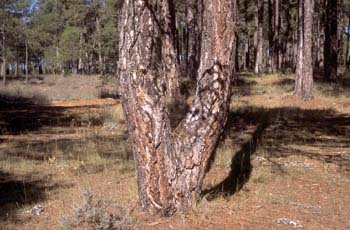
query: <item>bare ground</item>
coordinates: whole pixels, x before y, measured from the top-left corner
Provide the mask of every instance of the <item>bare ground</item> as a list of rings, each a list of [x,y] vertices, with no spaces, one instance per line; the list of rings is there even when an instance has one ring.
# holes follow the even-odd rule
[[[130,225],[135,229],[295,229],[350,229],[350,126],[350,100],[347,86],[336,87],[320,83],[315,84],[315,99],[306,103],[292,97],[293,83],[292,76],[271,75],[258,77],[247,75],[238,82],[235,88],[228,122],[205,181],[202,200],[189,214],[166,218],[146,215],[137,209],[137,191],[132,158],[120,105],[116,99],[98,99],[98,94],[72,101],[71,97],[49,98],[43,105],[24,95],[7,103],[11,97],[1,98],[3,105],[0,110],[0,229],[74,229],[71,222],[76,218],[77,208],[83,206],[85,191],[91,191],[96,198],[107,199],[125,208],[132,221]],[[40,203],[45,209],[38,217],[28,210]],[[89,229],[90,225],[79,223],[75,229]]]

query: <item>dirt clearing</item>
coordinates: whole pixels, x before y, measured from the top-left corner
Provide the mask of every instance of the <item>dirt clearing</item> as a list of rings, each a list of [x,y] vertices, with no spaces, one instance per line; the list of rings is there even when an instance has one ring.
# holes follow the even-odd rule
[[[114,221],[125,228],[158,230],[167,229],[343,229],[350,229],[350,125],[350,98],[346,96],[340,97],[332,94],[330,89],[321,84],[316,84],[315,100],[303,103],[292,96],[293,82],[291,76],[270,75],[257,77],[248,75],[235,87],[227,125],[206,177],[202,200],[188,215],[180,215],[170,218],[150,217],[137,209],[137,189],[131,150],[120,105],[116,99],[101,99],[97,96],[75,100],[50,100],[44,105],[27,101],[8,104],[0,109],[0,229],[90,229]],[[100,223],[88,224],[86,198],[87,193],[92,195],[96,205],[117,204],[121,218],[112,217],[103,220],[104,213],[94,219]],[[37,215],[32,210],[40,204],[44,209]],[[96,214],[103,211],[95,207]]]

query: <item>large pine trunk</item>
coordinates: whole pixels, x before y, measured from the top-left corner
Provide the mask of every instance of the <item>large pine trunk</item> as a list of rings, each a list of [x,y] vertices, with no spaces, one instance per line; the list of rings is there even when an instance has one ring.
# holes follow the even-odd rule
[[[234,35],[233,10],[232,0],[204,0],[203,27],[200,64],[197,77],[197,88],[192,107],[184,119],[173,132],[170,125],[167,107],[168,74],[164,74],[158,64],[163,63],[169,68],[169,60],[176,60],[171,51],[164,49],[164,24],[158,23],[163,21],[162,17],[166,16],[167,5],[161,4],[157,0],[149,1],[141,0],[137,1],[125,0],[122,12],[121,27],[119,70],[123,106],[133,150],[136,167],[139,200],[142,208],[152,213],[161,212],[165,215],[170,215],[177,211],[185,211],[189,209],[200,193],[202,184],[209,160],[227,118],[230,93],[230,81],[232,72],[233,60],[232,52]],[[162,13],[155,12],[160,7]]]
[[[298,24],[299,30],[299,40],[297,61],[297,65],[295,85],[295,95],[305,100],[308,100],[313,98],[312,88],[313,84],[313,76],[312,53],[312,36],[313,14],[313,0],[299,0],[299,20]]]

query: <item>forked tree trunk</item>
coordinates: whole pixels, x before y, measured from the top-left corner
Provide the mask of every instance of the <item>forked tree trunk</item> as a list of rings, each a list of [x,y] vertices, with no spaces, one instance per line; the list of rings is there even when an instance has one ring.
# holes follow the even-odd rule
[[[312,36],[313,14],[313,0],[299,0],[299,20],[298,24],[299,30],[299,41],[297,61],[297,65],[295,85],[295,90],[294,92],[296,96],[301,98],[305,100],[313,99],[312,89],[313,83],[313,76],[312,53]]]
[[[204,13],[203,17],[205,30],[202,35],[200,66],[198,71],[196,95],[191,108],[185,118],[176,129],[172,132],[166,107],[166,77],[159,68],[159,63],[166,61],[161,53],[162,49],[161,41],[162,37],[161,29],[157,23],[157,13],[153,12],[157,0],[149,1],[141,0],[137,1],[125,0],[122,12],[120,47],[119,72],[123,107],[132,144],[136,168],[139,199],[142,208],[152,213],[161,211],[165,215],[170,215],[177,211],[185,211],[190,208],[201,190],[202,183],[209,160],[227,117],[230,94],[230,81],[233,64],[232,56],[234,33],[232,0],[204,0]],[[163,7],[162,12],[166,12]]]

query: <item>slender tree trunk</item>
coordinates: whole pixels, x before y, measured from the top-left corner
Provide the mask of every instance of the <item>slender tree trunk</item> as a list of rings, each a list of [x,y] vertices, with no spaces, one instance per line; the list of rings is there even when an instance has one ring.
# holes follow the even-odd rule
[[[100,20],[98,16],[96,18],[96,25],[97,39],[97,44],[98,62],[98,68],[99,74],[103,74],[104,70],[104,66],[102,52],[101,34],[101,29]]]
[[[325,32],[324,55],[324,76],[325,80],[329,81],[333,81],[337,79],[338,51],[338,40],[337,35],[338,25],[337,20],[338,22],[338,6],[337,1],[333,0],[326,0],[325,26]]]
[[[281,21],[279,10],[279,6],[280,2],[279,0],[275,0],[275,7],[274,20],[275,18],[274,25],[274,39],[273,37],[274,43],[274,49],[273,71],[276,72],[281,67],[280,52],[280,42],[279,35],[280,31]]]
[[[312,50],[312,32],[314,3],[313,0],[299,0],[299,11],[298,9],[299,16],[299,20],[298,24],[299,30],[299,38],[298,55],[296,76],[295,85],[295,90],[294,92],[296,96],[301,98],[304,100],[309,100],[313,98],[312,90],[313,80]]]
[[[346,55],[346,68],[349,69],[350,69],[350,32],[348,28],[347,32],[346,37],[347,35],[347,40]],[[349,12],[348,19],[348,23],[347,27],[350,28],[350,10]]]
[[[344,44],[343,39],[344,23],[345,25],[344,14],[344,4],[343,0],[338,0],[338,36],[337,34],[338,40],[338,66],[343,66],[344,62],[343,55],[343,46]]]
[[[7,66],[6,49],[6,39],[5,30],[5,26],[3,23],[2,28],[2,75],[1,73],[3,80],[3,85],[7,84],[6,83],[6,76]]]
[[[234,40],[233,55],[235,55],[235,57],[233,57],[233,60],[235,60],[234,65],[233,73],[238,73],[240,70],[240,64],[239,55],[240,49],[239,51],[239,46],[241,39],[239,36],[239,34],[237,30],[235,33]],[[239,4],[239,0],[235,0],[237,1],[233,1],[233,9],[234,9],[233,14],[234,20],[232,21],[239,21],[239,10],[238,6]],[[234,77],[233,80],[235,80]]]
[[[243,67],[243,71],[247,71],[248,68],[250,68],[250,66],[249,41],[248,23],[248,11],[246,10],[244,12],[244,19],[243,23],[244,27],[244,49],[242,57]],[[249,9],[248,8],[248,1],[244,0],[243,5],[244,3],[244,9]],[[239,7],[239,4],[238,5]]]
[[[28,73],[28,66],[29,62],[28,61],[28,43],[26,39],[25,41],[25,80],[27,84],[28,82],[28,78],[29,80]]]
[[[162,55],[163,65],[164,79],[166,79],[167,93],[168,100],[171,99],[176,101],[180,97],[178,78],[176,58],[177,57],[176,48],[176,42],[175,37],[176,29],[175,11],[174,6],[172,0],[162,0],[161,15],[162,26],[161,30],[162,32],[161,41]],[[187,58],[183,62],[187,64]],[[187,52],[185,55],[187,56]]]
[[[60,59],[60,54],[59,49],[58,42],[57,40],[56,51],[56,65],[55,72],[56,74],[60,73],[61,74],[63,70],[62,71],[62,67]]]
[[[15,68],[15,72],[14,76],[17,77],[19,74],[19,48],[20,47],[16,46],[16,59]]]
[[[258,17],[257,38],[257,47],[256,56],[255,69],[255,73],[261,73],[263,69],[263,25],[264,7],[264,0],[258,0],[258,4],[257,2],[258,8],[258,13],[257,11]]]
[[[162,55],[158,55],[162,49],[161,40],[163,36],[155,20],[152,3],[144,0],[136,1],[125,0],[121,20],[119,72],[123,107],[132,144],[135,161],[140,205],[144,209],[152,213],[161,211],[165,215],[170,215],[177,211],[185,211],[189,209],[200,192],[208,162],[226,120],[230,95],[230,81],[233,64],[232,54],[234,34],[232,4],[231,0],[204,0],[204,30],[202,36],[201,55],[196,94],[192,107],[181,124],[172,133],[166,108],[166,90],[164,84],[166,75],[161,74],[158,65],[162,60]]]
[[[274,52],[275,54],[274,48],[275,50],[274,37],[274,32],[275,28],[273,23],[274,19],[273,10],[273,0],[268,0],[268,14],[269,30],[268,34],[269,40],[269,48],[268,67],[268,71],[271,72],[275,72],[275,57]]]
[[[189,70],[191,79],[195,80],[199,66],[200,53],[201,33],[201,26],[202,22],[201,17],[202,12],[201,8],[202,4],[202,0],[189,0],[190,3],[187,10],[188,10],[187,15],[187,20],[189,35],[189,64],[190,62]]]
[[[81,74],[83,71],[84,67],[83,62],[83,57],[82,59],[83,53],[83,35],[84,34],[80,33],[79,44],[79,52],[78,67],[78,74]]]
[[[255,72],[257,66],[258,66],[257,60],[258,44],[258,37],[259,19],[258,15],[259,9],[259,5],[257,4],[255,4],[254,22],[254,28],[253,43],[253,47],[254,63],[254,67],[252,66]]]

